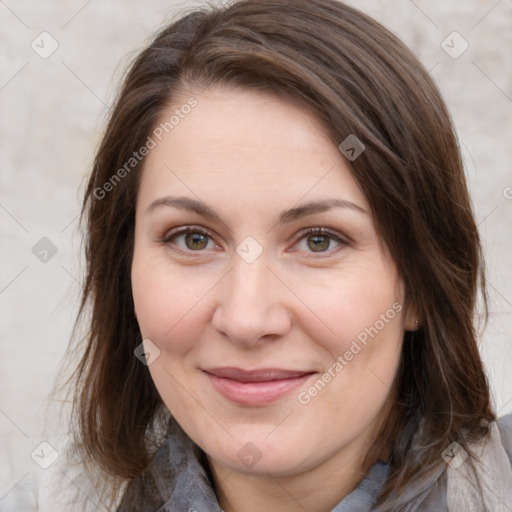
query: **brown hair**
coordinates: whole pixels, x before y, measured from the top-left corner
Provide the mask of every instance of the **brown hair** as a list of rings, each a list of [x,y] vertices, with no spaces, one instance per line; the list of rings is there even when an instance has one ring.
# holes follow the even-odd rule
[[[97,193],[145,142],[178,92],[222,84],[264,91],[293,101],[320,119],[335,145],[354,133],[367,148],[351,165],[351,173],[368,198],[380,235],[390,251],[406,286],[406,307],[415,306],[421,325],[415,333],[406,332],[397,384],[398,394],[393,422],[385,429],[391,452],[391,471],[379,501],[381,511],[404,511],[421,504],[433,481],[446,467],[440,453],[454,440],[463,445],[486,434],[479,421],[495,419],[490,404],[488,385],[477,346],[474,317],[478,288],[486,299],[481,249],[452,122],[437,88],[421,64],[397,38],[371,18],[335,0],[243,0],[223,8],[202,8],[167,26],[134,61],[115,104],[94,163],[83,206],[83,217],[86,221],[86,276],[79,318],[88,325],[81,359],[75,373],[76,391],[75,409],[82,453],[120,481],[135,478],[146,467],[155,444],[155,422],[164,407],[146,367],[134,357],[134,348],[142,342],[133,310],[130,277],[138,181],[143,160],[102,198]]]

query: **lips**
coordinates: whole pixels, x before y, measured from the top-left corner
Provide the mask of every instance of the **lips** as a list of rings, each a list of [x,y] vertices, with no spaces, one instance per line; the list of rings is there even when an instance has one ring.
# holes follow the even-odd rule
[[[315,372],[274,368],[267,368],[255,370],[245,370],[233,367],[217,367],[219,368],[203,369],[215,389],[227,399],[240,405],[251,406],[259,406],[268,404],[276,401],[288,394],[307,380]]]
[[[278,369],[273,368],[249,371],[231,367],[224,367],[206,370],[206,372],[221,378],[225,378],[242,382],[258,382],[273,381],[300,377],[310,372],[290,370]]]

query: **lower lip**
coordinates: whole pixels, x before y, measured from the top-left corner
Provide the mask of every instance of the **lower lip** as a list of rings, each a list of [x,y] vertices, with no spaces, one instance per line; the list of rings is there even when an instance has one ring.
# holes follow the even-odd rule
[[[226,398],[240,405],[251,406],[265,405],[273,402],[288,394],[301,385],[314,374],[308,374],[298,377],[271,381],[257,382],[242,382],[230,379],[219,377],[208,373],[207,375],[217,391]]]

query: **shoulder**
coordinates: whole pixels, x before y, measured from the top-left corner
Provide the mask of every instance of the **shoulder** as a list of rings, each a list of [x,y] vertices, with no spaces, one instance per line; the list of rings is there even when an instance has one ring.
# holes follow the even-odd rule
[[[512,465],[512,413],[502,417],[497,422],[500,434],[502,444]]]

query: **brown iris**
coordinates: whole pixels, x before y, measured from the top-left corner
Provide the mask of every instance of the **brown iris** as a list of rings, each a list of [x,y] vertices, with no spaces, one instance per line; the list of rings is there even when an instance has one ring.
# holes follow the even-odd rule
[[[329,248],[330,242],[330,237],[323,235],[313,235],[309,236],[307,242],[310,249],[315,252],[321,252]]]
[[[208,236],[201,233],[194,232],[196,233],[187,233],[185,236],[185,243],[188,249],[193,250],[199,250],[203,249],[207,246],[208,240]]]

